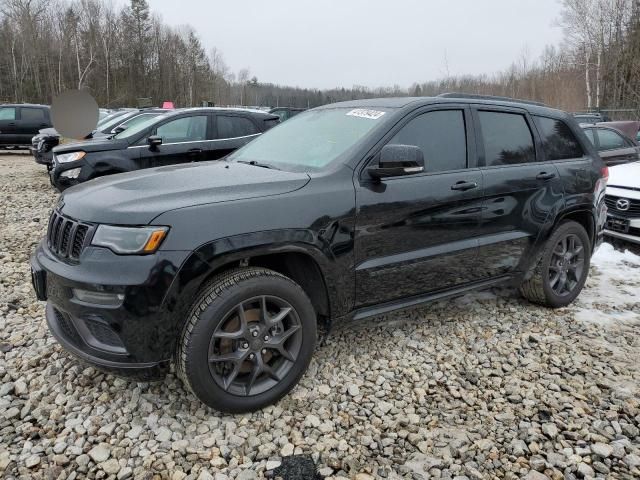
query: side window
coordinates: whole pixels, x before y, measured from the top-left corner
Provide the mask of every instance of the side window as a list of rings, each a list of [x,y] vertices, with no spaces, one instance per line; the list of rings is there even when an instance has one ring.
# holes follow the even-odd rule
[[[599,151],[609,150],[623,148],[627,147],[627,143],[623,137],[619,134],[611,130],[605,129],[598,129],[598,135],[600,144]]]
[[[39,122],[41,123],[46,121],[45,114],[43,110],[38,108],[31,108],[21,107],[21,120],[31,122]]]
[[[172,143],[194,141],[206,140],[207,122],[207,115],[185,117],[170,121],[158,127],[156,133],[158,136],[162,137],[164,143]]]
[[[242,137],[259,133],[252,121],[247,118],[239,116],[233,116],[217,115],[217,124],[218,138],[220,139]]]
[[[271,118],[264,120],[264,124],[265,128],[264,129],[265,131],[270,129],[274,127],[280,123],[280,120],[275,118],[271,119]]]
[[[16,118],[16,108],[12,107],[0,107],[0,120],[15,120]]]
[[[523,115],[519,114],[499,112],[480,111],[478,112],[485,153],[485,165],[488,166],[517,164],[535,161],[535,151],[532,134]]]
[[[466,134],[464,116],[464,112],[460,110],[441,110],[422,114],[408,122],[392,139],[388,144],[412,145],[420,147],[423,151],[425,162],[425,171],[430,172],[436,172],[462,169],[467,167]]]
[[[555,160],[570,159],[582,157],[583,151],[573,133],[567,125],[562,121],[546,117],[534,116],[534,120],[540,134],[547,160]]]
[[[590,128],[588,129],[584,129],[584,132],[587,137],[594,146],[596,145],[594,131],[595,130]]]

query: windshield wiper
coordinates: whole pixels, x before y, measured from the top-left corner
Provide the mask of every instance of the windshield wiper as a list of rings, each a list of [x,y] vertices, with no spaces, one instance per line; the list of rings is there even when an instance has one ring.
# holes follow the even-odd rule
[[[264,163],[259,162],[254,160],[249,161],[241,160],[237,160],[237,163],[241,163],[270,169],[281,170],[272,165]]]

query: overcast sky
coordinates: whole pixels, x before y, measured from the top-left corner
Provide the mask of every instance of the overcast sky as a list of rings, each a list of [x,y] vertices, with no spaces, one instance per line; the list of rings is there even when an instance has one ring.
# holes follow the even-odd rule
[[[261,81],[284,85],[319,88],[354,85],[407,87],[417,81],[434,80],[446,76],[447,64],[450,74],[469,74],[492,73],[506,68],[527,49],[536,58],[546,45],[560,43],[562,32],[554,23],[560,12],[559,0],[243,0],[148,0],[152,11],[160,14],[166,23],[177,26],[189,23],[197,30],[207,51],[214,45],[221,50],[229,67],[235,72],[245,67]]]

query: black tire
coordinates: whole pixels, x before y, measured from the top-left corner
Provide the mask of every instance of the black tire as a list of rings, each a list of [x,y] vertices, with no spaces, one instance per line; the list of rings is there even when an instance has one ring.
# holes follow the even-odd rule
[[[316,315],[310,300],[300,286],[285,276],[265,268],[248,267],[231,270],[215,277],[203,288],[193,304],[178,344],[175,362],[178,375],[195,396],[207,405],[222,412],[237,413],[254,411],[276,402],[285,395],[297,384],[309,365],[316,343]],[[281,324],[282,349],[289,342],[295,340],[296,355],[286,352],[288,359],[264,341],[263,333],[272,333],[271,341],[278,337],[277,330],[262,330],[258,339],[244,336],[239,340],[220,339],[219,335],[228,333],[223,330],[229,322],[236,321],[240,331],[255,333],[259,328],[244,328],[239,325],[262,325],[263,311],[259,308],[244,310],[246,305],[254,305],[252,301],[264,306],[265,328],[269,328],[273,320],[283,312],[289,312]],[[278,301],[288,306],[270,318],[267,301]],[[241,360],[235,359],[228,363],[212,363],[212,357],[221,358],[232,354],[242,356]],[[225,371],[237,369],[236,374],[225,389],[225,381],[232,377],[230,372],[227,377],[220,373],[220,368]],[[284,325],[285,321],[297,322],[298,328],[288,327],[288,331],[295,330],[288,338]],[[230,350],[226,353],[215,352],[222,341],[229,342],[225,346]],[[248,323],[246,316],[250,313],[261,318],[254,323]],[[258,385],[267,390],[251,393],[257,379],[261,381]],[[252,352],[252,360],[245,356],[246,352]],[[243,311],[242,317],[236,313],[239,307]],[[269,368],[269,374],[263,372],[262,367]],[[246,391],[241,391],[244,378]],[[263,344],[254,347],[253,342]]]
[[[588,275],[591,255],[591,242],[587,233],[583,226],[573,221],[565,221],[559,225],[547,241],[540,258],[531,276],[520,285],[520,293],[531,302],[552,308],[558,308],[566,306],[573,302],[581,291]],[[572,264],[570,260],[560,261],[558,253],[563,239],[582,245],[582,267],[579,273],[567,273],[567,269],[572,269]],[[570,283],[565,292],[558,293],[558,282],[555,277],[558,270],[564,270],[565,282]]]

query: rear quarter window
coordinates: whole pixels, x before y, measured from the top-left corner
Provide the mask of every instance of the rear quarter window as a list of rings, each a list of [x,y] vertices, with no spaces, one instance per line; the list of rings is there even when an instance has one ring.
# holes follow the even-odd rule
[[[217,124],[218,138],[220,139],[242,137],[252,135],[259,133],[255,125],[250,119],[240,116],[217,115]]]
[[[534,121],[538,129],[546,156],[547,160],[558,160],[578,158],[582,157],[584,153],[578,141],[573,133],[566,123],[561,120],[538,116],[534,116]]]

